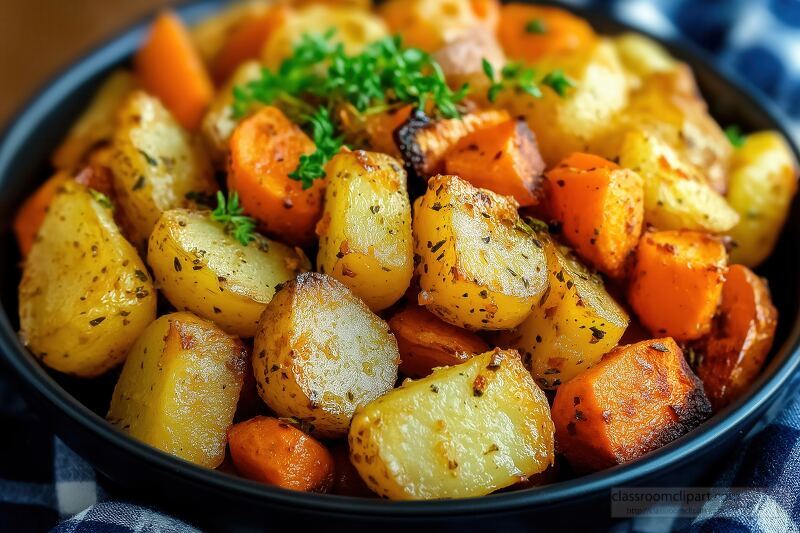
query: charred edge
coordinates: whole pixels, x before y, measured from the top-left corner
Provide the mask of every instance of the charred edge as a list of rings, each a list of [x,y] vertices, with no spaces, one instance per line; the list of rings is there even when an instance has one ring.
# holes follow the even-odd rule
[[[421,147],[417,140],[417,133],[431,124],[431,120],[422,109],[416,108],[411,113],[408,120],[395,129],[393,133],[394,141],[404,161],[404,167],[408,176],[408,188],[409,194],[412,199],[424,193],[427,180],[424,172],[425,162],[425,157]]]

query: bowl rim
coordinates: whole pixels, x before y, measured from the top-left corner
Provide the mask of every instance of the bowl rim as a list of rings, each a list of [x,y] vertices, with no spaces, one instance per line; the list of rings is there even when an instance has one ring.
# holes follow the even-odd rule
[[[500,513],[583,498],[617,487],[634,484],[662,470],[676,465],[733,431],[744,421],[758,413],[768,401],[776,397],[800,364],[800,313],[797,317],[784,343],[773,353],[771,361],[753,385],[750,392],[694,430],[638,460],[588,475],[540,487],[473,498],[423,501],[394,501],[292,491],[266,485],[195,465],[144,444],[116,430],[102,418],[65,391],[44,369],[23,345],[11,325],[8,314],[4,307],[0,312],[0,355],[30,393],[35,393],[61,414],[105,444],[119,448],[155,469],[180,475],[193,482],[249,500],[265,501],[288,508],[339,515],[354,514],[377,517],[469,515]],[[4,176],[35,125],[42,123],[53,106],[87,79],[106,71],[128,58],[144,34],[152,13],[102,42],[45,82],[8,122],[0,138],[0,183],[5,182]],[[800,160],[800,150],[773,103],[757,93],[748,82],[715,63],[706,52],[675,38],[657,36],[619,20],[601,9],[559,5],[592,21],[600,19],[625,31],[636,31],[661,43],[675,56],[701,64],[706,72],[735,94],[736,98],[762,113],[773,128],[786,137],[796,157]],[[173,7],[185,20],[196,21],[218,9],[225,3],[220,0],[191,0]]]

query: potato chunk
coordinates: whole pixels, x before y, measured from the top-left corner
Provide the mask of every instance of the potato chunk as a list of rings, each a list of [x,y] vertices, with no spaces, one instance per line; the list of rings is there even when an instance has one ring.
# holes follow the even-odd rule
[[[533,305],[546,288],[547,278],[545,259],[541,243],[532,236],[530,228],[521,222],[516,210],[517,204],[512,198],[500,196],[490,191],[477,188],[455,176],[437,176],[429,180],[426,193],[415,202],[414,225],[416,253],[421,258],[418,268],[421,290],[420,303],[448,323],[470,329],[498,330],[514,327],[524,320]]]
[[[411,210],[406,187],[406,174],[400,163],[390,156],[372,152],[357,151],[341,153],[333,157],[327,166],[328,181],[322,220],[316,227],[320,238],[317,264],[320,271],[339,280],[374,311],[384,309],[397,301],[407,291],[413,272],[413,243],[411,227]]]
[[[341,283],[330,277],[316,273],[304,273],[284,285],[275,295],[261,316],[259,330],[255,338],[253,364],[259,394],[269,407],[280,416],[298,418],[309,428],[309,432],[318,437],[335,437],[345,435],[355,408],[369,402],[392,388],[397,378],[399,355],[397,344],[386,323],[373,313]]]
[[[536,382],[543,388],[556,388],[597,363],[605,353],[615,346],[625,332],[629,322],[629,316],[606,291],[601,278],[589,272],[568,249],[559,247],[547,237],[543,235],[547,256],[549,287],[525,321],[513,330],[501,333],[497,340],[498,345],[518,349]]]
[[[279,284],[294,278],[297,273],[309,269],[310,264],[303,254],[283,244],[259,236],[246,247],[226,232],[223,226],[210,218],[208,212],[194,212],[183,209],[174,209],[163,213],[149,239],[148,260],[161,291],[176,308],[190,311],[214,322],[227,332],[244,337],[253,337],[257,330],[257,324],[260,316]]]
[[[135,91],[123,103],[118,117],[119,123],[112,142],[113,152],[110,165],[114,176],[114,188],[122,214],[130,224],[130,240],[142,250],[146,247],[148,237],[162,212],[171,208],[187,207],[192,203],[186,198],[187,193],[211,194],[217,190],[206,154],[195,145],[189,135],[175,120],[157,99],[141,91]]]
[[[61,185],[53,200],[24,266],[19,292],[20,335],[33,354],[47,366],[62,372],[83,377],[92,377],[103,373],[121,362],[140,333],[156,316],[156,298],[154,288],[146,268],[131,245],[123,237],[116,226],[108,199],[90,191],[77,183],[68,181]]]
[[[188,313],[180,312],[163,316],[151,324],[133,346],[114,391],[107,419],[113,424],[136,439],[193,463],[210,468],[218,467],[225,455],[226,433],[232,423],[243,381],[246,366],[247,350],[239,340],[226,334],[213,324]]]
[[[554,429],[546,397],[533,381],[514,351],[495,350],[476,356],[461,365],[436,370],[428,377],[414,381],[409,381],[359,410],[353,418],[348,437],[352,462],[369,487],[384,497],[401,500],[468,497],[484,495],[517,482],[522,478],[544,471],[554,460]]]

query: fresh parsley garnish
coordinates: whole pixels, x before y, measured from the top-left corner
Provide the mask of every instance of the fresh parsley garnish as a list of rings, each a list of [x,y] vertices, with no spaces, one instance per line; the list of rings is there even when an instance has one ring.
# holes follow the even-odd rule
[[[533,34],[543,34],[547,32],[547,27],[543,20],[538,18],[536,19],[532,19],[527,22],[524,29],[526,33]]]
[[[483,58],[483,71],[490,81],[487,97],[490,102],[495,102],[499,93],[506,89],[526,93],[536,98],[542,97],[540,85],[550,86],[559,96],[565,96],[568,88],[573,88],[577,85],[564,74],[563,70],[559,69],[553,70],[540,79],[537,78],[536,70],[517,62],[509,62],[501,69],[499,77],[490,62]]]
[[[314,114],[307,118],[306,123],[310,125],[312,138],[316,146],[316,151],[309,155],[301,155],[298,167],[288,176],[294,179],[301,180],[303,190],[310,188],[316,178],[325,175],[324,165],[341,149],[343,144],[341,136],[336,135],[335,127],[331,119],[329,111],[325,108],[319,108]]]
[[[745,141],[746,137],[741,131],[740,127],[737,125],[731,125],[725,128],[724,132],[731,145],[737,148],[742,147]]]
[[[577,87],[576,86],[575,82],[567,76],[562,69],[555,69],[547,74],[542,80],[542,84],[550,87],[561,97],[565,96],[568,89]]]
[[[211,216],[212,220],[222,223],[226,232],[233,235],[240,243],[246,246],[255,238],[254,232],[256,225],[254,219],[243,214],[243,208],[240,206],[238,194],[230,191],[227,200],[221,191],[217,191],[217,207],[212,211]]]

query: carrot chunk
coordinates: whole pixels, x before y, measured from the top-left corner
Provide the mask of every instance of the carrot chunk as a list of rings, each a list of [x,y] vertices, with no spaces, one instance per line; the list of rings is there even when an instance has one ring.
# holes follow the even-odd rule
[[[303,246],[312,243],[315,239],[314,227],[321,215],[325,180],[316,180],[311,188],[303,191],[301,182],[290,178],[289,174],[297,168],[300,156],[314,151],[314,143],[276,107],[265,107],[240,123],[233,132],[230,142],[230,154],[228,180],[228,187],[239,194],[245,213],[255,218],[259,223],[263,232],[295,245]]]
[[[680,341],[697,340],[710,331],[712,319],[719,305],[726,270],[727,254],[720,240],[708,234],[691,231],[680,230],[648,233],[643,236],[638,247],[629,290],[629,302],[643,325],[656,335],[669,335]]]
[[[696,347],[700,357],[697,373],[704,384],[706,392],[715,410],[721,409],[742,395],[757,377],[772,346],[779,313],[772,303],[767,282],[743,265],[734,265],[729,268],[722,290],[722,298],[719,311],[710,334],[699,341]]]
[[[194,129],[199,125],[203,115],[213,96],[213,86],[203,63],[183,23],[174,13],[168,11],[161,14],[153,23],[149,35],[135,56],[134,63],[135,72],[140,83],[146,91],[159,98],[181,124],[188,129]]]
[[[548,206],[554,219],[562,224],[563,236],[582,258],[599,270],[614,278],[620,278],[624,276],[627,259],[636,247],[642,232],[643,216],[643,180],[637,173],[620,167],[612,162],[591,154],[573,153],[547,173],[547,186]]]
[[[478,336],[461,328],[445,323],[424,308],[414,305],[410,305],[390,319],[388,323],[397,340],[401,361],[399,369],[404,375],[414,378],[424,377],[430,374],[433,368],[460,364],[473,355],[483,353],[489,350],[488,345]]]
[[[539,153],[535,138],[525,122],[516,120],[510,120],[477,130],[462,138],[448,154],[445,160],[446,174],[456,175],[478,187],[488,189],[502,195],[513,196],[522,207],[539,204],[539,193],[541,177],[545,164]]]
[[[265,483],[295,490],[304,491],[324,492],[331,487],[334,477],[334,465],[332,456],[322,444],[294,426],[275,418],[261,416],[233,425],[228,432],[229,447],[232,460],[238,472],[244,477]]]
[[[589,47],[597,38],[591,27],[585,20],[559,8],[513,3],[502,5],[498,30],[498,38],[506,54],[513,59],[527,61],[534,61],[546,55],[568,53]]]
[[[25,201],[16,213],[13,223],[13,227],[21,254],[24,258],[29,253],[41,225],[46,215],[48,208],[59,188],[72,178],[67,172],[61,171],[52,176],[31,195]]]
[[[599,470],[634,459],[660,447],[688,432],[710,416],[711,408],[700,381],[692,372],[685,360],[682,351],[672,338],[662,338],[616,348],[607,354],[600,363],[561,386],[557,391],[552,410],[559,447],[571,465],[579,471]]]

